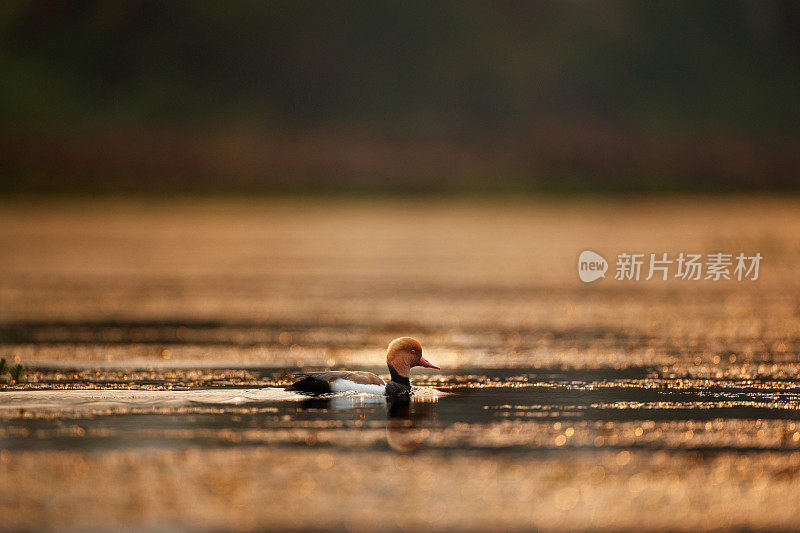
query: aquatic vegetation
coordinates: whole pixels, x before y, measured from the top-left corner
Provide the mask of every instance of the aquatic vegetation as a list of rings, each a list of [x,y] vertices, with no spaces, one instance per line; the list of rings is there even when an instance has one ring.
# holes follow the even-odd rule
[[[15,383],[20,383],[23,379],[24,367],[19,363],[12,367],[9,366],[6,359],[2,358],[0,361],[0,378],[2,378],[6,373],[9,374],[11,380]]]

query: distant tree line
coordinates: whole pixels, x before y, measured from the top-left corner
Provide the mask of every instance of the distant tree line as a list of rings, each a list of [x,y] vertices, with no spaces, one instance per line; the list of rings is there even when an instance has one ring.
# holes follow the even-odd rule
[[[470,143],[478,143],[491,163],[474,171],[475,176],[502,170],[509,176],[533,172],[542,156],[527,146],[553,128],[559,149],[574,142],[580,154],[590,154],[585,165],[546,164],[550,175],[572,176],[593,171],[592,146],[599,162],[608,149],[625,158],[614,137],[621,134],[623,144],[648,132],[663,149],[631,146],[629,150],[654,150],[653,161],[676,151],[689,162],[676,170],[655,169],[652,175],[686,171],[687,166],[712,175],[683,144],[710,136],[725,143],[746,143],[757,166],[775,150],[780,163],[763,173],[764,183],[790,187],[791,152],[800,136],[800,3],[788,0],[764,1],[547,2],[393,1],[338,2],[297,0],[217,2],[171,1],[9,1],[0,6],[0,115],[1,119],[0,166],[24,181],[24,174],[58,171],[58,162],[43,170],[30,162],[44,154],[57,159],[58,153],[30,139],[54,139],[123,127],[180,137],[200,132],[250,132],[313,143],[309,133],[332,136],[349,146],[364,136],[385,143],[434,141],[460,147],[452,155],[475,153]],[[278,172],[268,165],[246,171],[255,181],[261,173]],[[629,169],[631,173],[647,174],[647,163]],[[396,144],[383,155],[402,154],[402,145]],[[619,173],[613,164],[600,173],[611,176]],[[67,157],[78,170],[83,156]],[[53,141],[65,152],[76,147]],[[563,159],[581,158],[566,150]]]

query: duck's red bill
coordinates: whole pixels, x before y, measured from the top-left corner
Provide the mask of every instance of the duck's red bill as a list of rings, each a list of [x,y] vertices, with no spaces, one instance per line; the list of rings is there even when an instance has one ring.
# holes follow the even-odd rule
[[[440,367],[433,364],[429,362],[423,357],[420,358],[419,366],[436,369],[440,369]]]

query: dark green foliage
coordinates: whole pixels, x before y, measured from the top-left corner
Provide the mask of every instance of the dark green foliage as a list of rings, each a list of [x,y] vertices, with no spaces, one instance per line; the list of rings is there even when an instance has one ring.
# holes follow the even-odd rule
[[[484,193],[798,190],[800,130],[800,3],[791,1],[549,2],[370,1],[350,2],[295,0],[212,2],[135,0],[131,2],[10,0],[0,8],[0,135],[0,193],[60,192],[243,193]]]
[[[669,127],[719,125],[742,129],[782,128],[797,131],[800,124],[797,88],[800,84],[800,4],[778,1],[564,3],[560,2],[388,2],[248,1],[229,3],[135,1],[131,2],[10,1],[0,12],[0,60],[5,76],[0,88],[0,112],[8,118],[41,119],[50,121],[131,120],[145,123],[228,119],[253,124],[370,125],[383,131],[413,131],[419,127],[477,133],[476,128],[515,128],[549,116],[582,114]]]
[[[8,370],[10,374],[12,379],[15,383],[19,383],[22,379],[24,370],[22,364],[18,364]]]

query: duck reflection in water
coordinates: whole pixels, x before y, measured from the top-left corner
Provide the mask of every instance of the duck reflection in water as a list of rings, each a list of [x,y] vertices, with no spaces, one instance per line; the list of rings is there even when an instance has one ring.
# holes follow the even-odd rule
[[[421,446],[431,435],[430,427],[435,420],[438,408],[438,403],[435,399],[422,401],[413,399],[409,396],[390,398],[374,395],[359,395],[357,396],[331,397],[317,397],[304,400],[298,406],[300,410],[318,410],[349,411],[360,409],[376,410],[382,407],[386,409],[386,436],[389,446],[396,451],[405,452],[410,452]]]
[[[387,408],[386,435],[389,446],[395,450],[403,452],[410,452],[421,446],[430,436],[430,426],[436,414],[437,402],[412,402],[408,396],[404,398],[396,398],[387,400]]]

